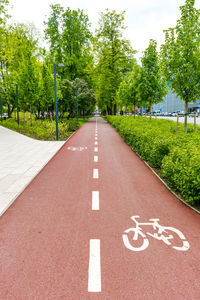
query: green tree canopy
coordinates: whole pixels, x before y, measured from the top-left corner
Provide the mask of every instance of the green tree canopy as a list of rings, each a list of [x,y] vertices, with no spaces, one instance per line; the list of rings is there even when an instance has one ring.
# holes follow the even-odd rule
[[[23,89],[28,89],[26,90],[34,89],[28,81],[28,78],[33,74],[29,74],[30,68],[30,64],[29,64],[31,57],[36,62],[38,54],[37,41],[38,41],[36,32],[34,26],[30,25],[18,24],[8,26],[4,31],[3,36],[3,41],[1,49],[0,64],[1,82],[4,92],[3,96],[4,100],[4,105],[7,105],[8,111],[9,116],[16,106],[15,94],[13,90],[12,84],[16,84],[20,85],[19,90],[21,106],[25,107],[26,106],[23,101],[25,101],[29,98],[28,94],[24,97]],[[30,86],[25,88],[26,83]],[[28,68],[29,71],[24,69]]]
[[[120,84],[119,88],[117,92],[117,102],[120,107],[121,107],[125,106],[126,108],[129,107],[133,108],[133,109],[135,113],[135,108],[136,106],[140,106],[140,99],[139,95],[138,88],[140,81],[141,68],[139,65],[135,64],[131,73],[127,74],[127,75],[124,79]]]
[[[185,103],[185,131],[187,131],[187,124],[188,102],[195,102],[200,95],[200,51],[199,53],[200,45],[200,10],[198,10],[194,7],[195,1],[193,0],[186,0],[185,5],[180,7],[181,13],[181,18],[177,22],[176,27],[165,30],[165,43],[161,47],[161,58],[163,75],[170,84],[173,90]]]
[[[141,60],[142,62],[141,76],[140,78],[139,91],[141,102],[143,106],[150,107],[150,114],[151,116],[151,111],[152,105],[161,102],[163,98],[166,94],[167,92],[167,88],[165,84],[163,84],[163,81],[160,72],[159,62],[157,50],[156,49],[157,45],[156,41],[151,39],[148,47],[144,52],[144,54]]]
[[[91,39],[90,25],[88,17],[82,10],[72,10],[69,8],[65,9],[58,4],[54,5],[50,5],[51,9],[50,15],[47,22],[45,22],[46,27],[45,32],[46,39],[49,41],[50,47],[50,53],[53,58],[54,62],[59,63],[65,63],[65,69],[60,72],[63,78],[70,80],[73,80],[77,77],[83,78],[87,79],[87,72],[85,72],[88,65],[92,60],[90,48],[90,37]]]
[[[116,92],[120,84],[127,72],[130,72],[133,64],[134,60],[133,56],[135,52],[132,48],[129,41],[125,40],[122,33],[125,28],[124,23],[124,16],[125,12],[118,14],[115,10],[111,11],[106,10],[106,12],[100,14],[99,27],[96,31],[96,34],[93,40],[93,44],[95,53],[95,62],[94,79],[96,83],[95,89],[98,100],[99,109],[107,111],[108,114],[116,113]]]

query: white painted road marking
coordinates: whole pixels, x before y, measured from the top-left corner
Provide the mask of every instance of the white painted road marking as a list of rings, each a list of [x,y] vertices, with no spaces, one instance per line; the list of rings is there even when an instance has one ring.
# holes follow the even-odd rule
[[[171,240],[175,237],[172,235],[178,236],[182,241],[182,245],[180,246],[173,246],[172,244],[172,249],[173,248],[180,251],[187,251],[190,247],[190,245],[181,231],[173,227],[165,226],[163,226],[158,223],[159,219],[158,218],[150,219],[148,220],[151,222],[139,222],[137,219],[141,218],[138,216],[132,216],[131,218],[135,223],[135,227],[125,230],[123,235],[122,236],[125,247],[133,251],[142,251],[146,249],[149,245],[149,236],[150,236],[160,241],[162,241],[169,246],[170,244],[171,246]],[[154,231],[157,230],[157,233],[153,232],[149,232],[145,230],[145,232],[141,231],[143,230],[142,226],[148,226],[148,227],[152,226]],[[143,243],[138,247],[136,242],[136,245],[134,245],[134,241],[138,240],[138,236],[142,237],[143,239]],[[131,243],[129,239],[130,235],[127,235],[131,232],[132,234],[131,241]]]
[[[98,162],[98,156],[94,156],[94,162]]]
[[[99,142],[95,141],[95,145],[98,145],[98,143]]]
[[[95,137],[95,140],[98,140],[98,137]]]
[[[87,150],[87,147],[76,147],[70,146],[72,147],[68,147],[67,149],[73,151],[82,151]]]
[[[100,240],[98,239],[91,239],[90,242],[90,250],[89,261],[88,280],[88,292],[101,292],[101,273],[100,254]]]
[[[99,191],[92,191],[92,210],[99,210]]]
[[[93,177],[94,179],[98,179],[99,178],[98,169],[93,169]]]
[[[95,147],[94,150],[94,152],[98,152],[98,147]]]

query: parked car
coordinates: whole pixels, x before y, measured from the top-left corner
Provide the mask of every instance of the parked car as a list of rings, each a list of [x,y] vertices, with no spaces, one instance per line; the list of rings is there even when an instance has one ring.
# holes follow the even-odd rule
[[[185,112],[184,111],[180,111],[179,114],[179,116],[184,116],[185,114]]]
[[[189,115],[189,117],[194,117],[194,112],[190,112]]]

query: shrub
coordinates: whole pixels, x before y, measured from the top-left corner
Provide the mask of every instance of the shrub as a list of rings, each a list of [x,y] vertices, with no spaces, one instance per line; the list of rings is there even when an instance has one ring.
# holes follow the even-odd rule
[[[182,193],[186,199],[186,201],[192,204],[200,202],[200,155],[199,148],[190,141],[183,149],[178,146],[173,147],[168,155],[164,157],[161,168],[163,176],[169,180],[171,186]]]
[[[151,122],[148,118],[145,122],[144,118],[138,117],[137,118],[117,116],[106,116],[108,122],[113,126],[132,149],[140,155],[142,159],[147,161],[154,167],[160,169],[164,178],[166,178],[171,186],[182,194],[186,201],[192,204],[196,203],[200,203],[200,126],[197,127],[197,132],[193,131],[192,124],[188,124],[189,129],[188,133],[184,133],[184,124],[179,124],[178,134],[176,134],[176,123],[172,121],[162,119],[156,120],[152,118]]]
[[[56,140],[56,126],[55,121],[45,120],[34,120],[32,126],[31,125],[30,121],[21,121],[19,125],[19,127],[17,123],[14,119],[8,119],[5,121],[3,121],[1,125],[8,128],[16,131],[22,134],[41,140],[50,140],[48,141]],[[66,119],[66,121],[58,123],[59,135],[59,140],[66,140],[72,133],[73,132],[79,128],[80,126],[79,122],[73,120],[67,121]]]

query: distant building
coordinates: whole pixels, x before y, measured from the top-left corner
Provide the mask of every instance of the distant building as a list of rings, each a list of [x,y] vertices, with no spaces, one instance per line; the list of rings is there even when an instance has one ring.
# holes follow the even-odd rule
[[[184,101],[181,100],[180,97],[175,94],[174,95],[169,87],[169,93],[163,98],[163,102],[161,102],[152,106],[152,112],[156,112],[160,111],[160,113],[164,113],[169,112],[167,113],[180,112],[184,112],[185,110],[185,105]],[[188,108],[189,112],[195,111],[200,112],[200,100],[196,100],[198,101],[195,103],[189,103]]]

